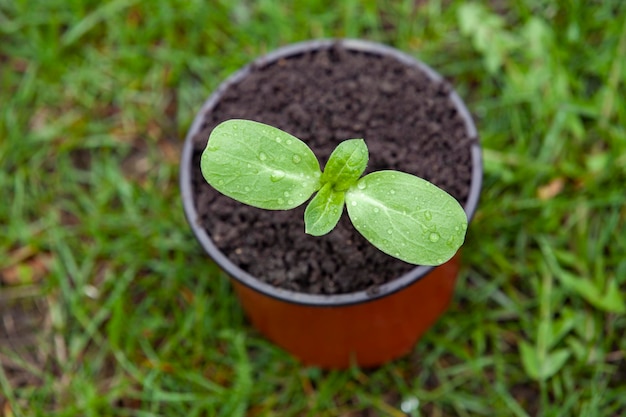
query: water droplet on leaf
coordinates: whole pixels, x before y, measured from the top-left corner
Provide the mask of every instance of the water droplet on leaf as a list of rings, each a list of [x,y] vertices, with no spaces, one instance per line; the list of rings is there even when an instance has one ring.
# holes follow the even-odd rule
[[[282,143],[282,139],[280,137],[276,137],[275,140],[277,143]]]
[[[295,154],[292,157],[292,159],[293,163],[298,164],[300,161],[301,163],[301,157],[299,155]]]
[[[285,176],[285,172],[281,170],[276,170],[271,174],[270,178],[272,182],[277,182],[284,178]]]
[[[402,400],[402,404],[400,404],[400,408],[404,413],[413,415],[415,411],[419,408],[420,404],[420,402],[418,398],[414,397],[409,397],[403,401]]]
[[[352,201],[351,204],[352,206],[356,206],[357,204],[357,202],[356,201]]]
[[[429,240],[432,242],[436,242],[440,239],[440,235],[438,233],[434,232],[431,232],[429,236]]]
[[[265,153],[261,152],[258,156],[261,161],[265,161],[267,159],[267,155]]]
[[[358,189],[362,190],[366,188],[366,186],[365,182],[362,181],[358,183],[357,186]]]
[[[427,211],[424,211],[424,215],[425,219],[429,221],[432,220],[432,214],[429,210],[425,210]]]

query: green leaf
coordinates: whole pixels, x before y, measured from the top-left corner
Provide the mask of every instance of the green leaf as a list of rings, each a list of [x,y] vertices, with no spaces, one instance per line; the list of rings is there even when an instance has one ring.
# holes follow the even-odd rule
[[[555,320],[551,327],[550,331],[547,338],[546,348],[551,349],[555,347],[561,340],[571,332],[574,327],[576,323],[577,317],[569,308],[564,307],[560,311],[561,319]]]
[[[626,313],[626,303],[617,283],[615,280],[609,282],[605,292],[598,288],[597,284],[589,279],[580,278],[564,270],[559,270],[557,276],[563,285],[575,291],[588,302],[597,308],[608,312],[621,313]]]
[[[322,175],[321,181],[323,185],[328,182],[333,184],[333,188],[337,191],[345,191],[358,180],[366,168],[369,156],[366,144],[363,139],[350,139],[340,143],[332,153]]]
[[[626,303],[624,298],[624,294],[621,290],[616,280],[613,280],[608,283],[606,292],[602,298],[601,304],[603,309],[607,311],[619,313],[626,313]]]
[[[499,15],[493,12],[484,5],[468,2],[461,5],[457,12],[457,17],[461,31],[464,36],[470,37],[473,45],[476,50],[483,54],[484,63],[486,68],[489,73],[495,74],[504,62],[508,54],[512,52],[520,42],[518,38],[505,29],[505,20]]]
[[[554,252],[549,243],[545,238],[539,237],[539,242],[546,261],[551,270],[561,283],[562,285],[575,292],[593,306],[604,311],[618,313],[626,313],[626,300],[622,291],[620,291],[618,282],[614,279],[608,282],[606,286],[589,278],[579,277],[561,267],[558,262]]]
[[[569,358],[572,353],[567,349],[564,348],[555,350],[548,354],[547,358],[543,365],[542,370],[541,376],[546,379],[549,378],[561,370]]]
[[[467,217],[461,205],[448,193],[425,180],[406,173],[394,171],[378,171],[365,176],[346,192],[346,203],[349,216],[356,229],[375,246],[384,252],[412,264],[429,265],[439,265],[449,260],[463,243],[467,226]]]
[[[536,349],[534,349],[532,345],[522,340],[519,344],[519,350],[521,361],[525,371],[528,376],[535,380],[540,380],[540,363],[538,355]]]
[[[535,380],[545,380],[551,377],[559,371],[565,364],[572,353],[568,349],[558,349],[546,355],[540,355],[537,349],[525,341],[521,341],[519,345],[521,360],[524,369],[528,376]]]
[[[222,194],[254,207],[273,210],[287,210],[298,206],[308,200],[313,193],[319,189],[321,172],[317,158],[306,144],[288,133],[268,125],[248,120],[228,120],[215,127],[211,134],[201,158],[201,171],[207,182]]]
[[[304,216],[305,222],[305,229],[306,233],[316,236],[320,236],[328,233],[336,226],[342,214],[345,196],[345,192],[338,192],[333,190],[332,184],[326,183],[320,190],[311,201],[306,208]]]

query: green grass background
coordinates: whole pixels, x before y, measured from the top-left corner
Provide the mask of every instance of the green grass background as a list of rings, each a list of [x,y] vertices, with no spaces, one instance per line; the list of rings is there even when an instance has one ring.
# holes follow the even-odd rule
[[[28,338],[0,338],[0,415],[11,416],[519,416],[626,416],[626,2],[619,0],[397,1],[145,0],[0,0],[0,272],[0,298],[5,324],[18,307],[38,319],[29,331],[19,319],[11,328]],[[224,275],[204,255],[185,222],[178,192],[178,159],[183,137],[204,100],[225,77],[260,54],[295,41],[328,37],[364,38],[389,44],[425,61],[450,79],[475,115],[484,148],[485,176],[481,205],[465,244],[463,270],[451,309],[405,358],[373,370],[322,371],[304,367],[260,336],[247,323]]]

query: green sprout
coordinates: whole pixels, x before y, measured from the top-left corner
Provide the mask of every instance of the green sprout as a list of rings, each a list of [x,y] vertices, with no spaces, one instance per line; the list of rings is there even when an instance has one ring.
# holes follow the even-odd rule
[[[219,192],[240,202],[259,208],[273,210],[288,210],[301,205],[317,192],[306,208],[304,216],[306,233],[317,236],[329,233],[337,224],[342,214],[344,205],[355,228],[373,245],[389,255],[412,264],[423,265],[439,265],[450,259],[463,243],[467,227],[467,217],[461,205],[449,194],[426,180],[407,173],[390,170],[378,171],[363,176],[369,156],[364,139],[351,139],[341,142],[332,153],[323,172],[315,155],[305,143],[290,134],[269,125],[247,120],[228,120],[218,125],[212,132],[201,158],[201,171],[207,182]]]

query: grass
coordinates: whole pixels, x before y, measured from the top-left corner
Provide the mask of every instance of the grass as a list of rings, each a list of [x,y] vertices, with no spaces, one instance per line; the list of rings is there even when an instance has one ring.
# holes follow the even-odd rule
[[[620,416],[626,414],[626,195],[626,3],[619,1],[570,1],[513,0],[487,3],[458,1],[262,1],[0,0],[0,185],[5,203],[0,205],[0,414],[7,416],[496,416]],[[223,274],[204,256],[184,220],[177,185],[178,156],[186,130],[205,98],[224,78],[256,56],[288,43],[317,37],[359,37],[390,44],[424,60],[451,79],[476,116],[484,148],[485,182],[480,209],[471,227],[464,253],[465,264],[452,307],[407,357],[373,370],[322,371],[305,367],[262,338],[247,322]]]

